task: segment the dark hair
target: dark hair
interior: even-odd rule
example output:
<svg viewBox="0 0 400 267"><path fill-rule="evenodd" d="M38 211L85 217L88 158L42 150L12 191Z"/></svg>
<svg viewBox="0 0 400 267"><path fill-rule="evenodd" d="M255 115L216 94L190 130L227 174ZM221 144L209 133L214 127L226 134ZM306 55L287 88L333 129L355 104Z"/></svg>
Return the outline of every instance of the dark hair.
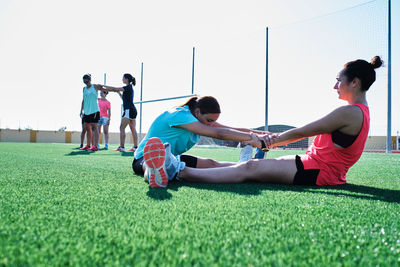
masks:
<svg viewBox="0 0 400 267"><path fill-rule="evenodd" d="M372 58L370 63L364 60L359 59L354 61L349 62L344 65L344 69L342 74L346 76L348 81L353 81L354 78L359 78L361 82L361 91L367 91L370 87L376 80L376 76L375 69L380 67L383 63L379 55Z"/></svg>
<svg viewBox="0 0 400 267"><path fill-rule="evenodd" d="M135 77L134 77L130 74L129 73L126 73L122 76L127 79L128 79L129 83L130 83L134 86L136 85L136 81Z"/></svg>
<svg viewBox="0 0 400 267"><path fill-rule="evenodd" d="M83 79L87 79L91 80L91 74L88 73L83 75Z"/></svg>
<svg viewBox="0 0 400 267"><path fill-rule="evenodd" d="M107 96L109 92L107 91L102 91L105 96Z"/></svg>
<svg viewBox="0 0 400 267"><path fill-rule="evenodd" d="M182 107L187 105L192 113L194 113L195 108L199 108L201 114L220 113L221 113L220 107L218 102L214 97L210 96L204 96L200 98L196 97L191 98L184 104L180 106Z"/></svg>

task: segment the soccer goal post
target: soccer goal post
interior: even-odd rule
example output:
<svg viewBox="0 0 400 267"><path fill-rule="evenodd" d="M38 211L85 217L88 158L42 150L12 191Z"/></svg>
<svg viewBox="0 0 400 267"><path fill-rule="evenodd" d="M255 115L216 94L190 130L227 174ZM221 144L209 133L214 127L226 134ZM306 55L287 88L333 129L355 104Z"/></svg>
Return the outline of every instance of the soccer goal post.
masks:
<svg viewBox="0 0 400 267"><path fill-rule="evenodd" d="M172 97L160 98L153 99L149 100L143 100L143 79L144 65L142 61L141 66L141 74L140 95L140 101L133 102L135 103L133 104L139 105L139 139L143 138L142 137L142 130L143 108L143 104L150 103L161 102L179 99L188 98L198 96L198 95L194 93L194 81L195 75L194 71L195 63L195 47L193 47L192 58L192 62L191 83L191 93L186 95L181 95Z"/></svg>

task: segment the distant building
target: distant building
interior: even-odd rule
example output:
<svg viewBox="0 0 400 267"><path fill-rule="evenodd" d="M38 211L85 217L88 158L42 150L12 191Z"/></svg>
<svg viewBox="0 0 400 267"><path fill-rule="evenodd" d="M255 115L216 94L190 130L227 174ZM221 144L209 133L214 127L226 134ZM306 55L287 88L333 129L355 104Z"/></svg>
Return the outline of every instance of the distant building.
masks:
<svg viewBox="0 0 400 267"><path fill-rule="evenodd" d="M308 147L309 138L305 138L301 140L293 143L291 143L286 146L282 146L281 148L284 148L307 149ZM276 133L280 133L292 129L297 127L286 125L269 125L268 127L268 131ZM264 130L264 126L260 126L262 127L254 128L257 130Z"/></svg>

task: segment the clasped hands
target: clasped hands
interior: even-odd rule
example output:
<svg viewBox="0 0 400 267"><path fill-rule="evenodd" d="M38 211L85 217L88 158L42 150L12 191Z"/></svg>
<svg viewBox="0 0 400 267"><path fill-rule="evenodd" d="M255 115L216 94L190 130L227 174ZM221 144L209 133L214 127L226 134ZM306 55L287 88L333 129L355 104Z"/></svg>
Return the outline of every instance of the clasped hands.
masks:
<svg viewBox="0 0 400 267"><path fill-rule="evenodd" d="M251 140L243 142L245 144L251 145L254 147L256 147L262 149L263 151L267 151L271 148L274 147L274 142L279 136L279 134L277 133L271 133L267 132L264 134L258 134L251 132Z"/></svg>

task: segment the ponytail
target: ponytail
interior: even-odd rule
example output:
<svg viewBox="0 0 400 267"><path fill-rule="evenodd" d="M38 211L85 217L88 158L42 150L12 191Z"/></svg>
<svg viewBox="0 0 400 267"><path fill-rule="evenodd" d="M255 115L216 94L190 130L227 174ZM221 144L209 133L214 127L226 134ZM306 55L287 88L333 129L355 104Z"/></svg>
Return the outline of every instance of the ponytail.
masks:
<svg viewBox="0 0 400 267"><path fill-rule="evenodd" d="M214 97L210 96L205 96L200 98L196 97L193 97L188 100L185 104L181 105L181 107L186 106L188 106L192 114L194 114L195 109L198 108L200 109L200 113L203 114L217 113L221 113L220 107L218 102Z"/></svg>
<svg viewBox="0 0 400 267"><path fill-rule="evenodd" d="M381 67L383 63L379 56L375 56L370 63L364 60L359 59L354 61L349 62L344 65L343 73L347 78L350 83L355 77L359 78L361 82L361 91L367 91L370 87L376 80L376 74L375 69Z"/></svg>
<svg viewBox="0 0 400 267"><path fill-rule="evenodd" d="M191 97L187 102L180 106L181 107L188 106L190 111L191 111L192 115L194 112L195 108L196 108L198 103L197 102L198 97Z"/></svg>
<svg viewBox="0 0 400 267"><path fill-rule="evenodd" d="M129 83L133 85L134 86L136 85L136 81L135 77L134 77L130 74L128 73L126 73L122 76L127 79L128 79Z"/></svg>

